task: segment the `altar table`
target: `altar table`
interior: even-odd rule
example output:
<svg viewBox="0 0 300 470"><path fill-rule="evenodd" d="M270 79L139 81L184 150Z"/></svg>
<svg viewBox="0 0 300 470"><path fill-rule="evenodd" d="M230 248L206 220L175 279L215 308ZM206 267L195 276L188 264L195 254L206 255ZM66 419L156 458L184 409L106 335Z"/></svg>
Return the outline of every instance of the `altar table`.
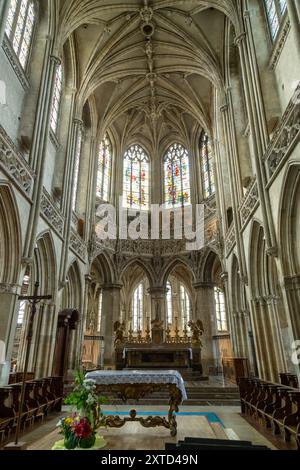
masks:
<svg viewBox="0 0 300 470"><path fill-rule="evenodd" d="M133 399L138 400L151 393L163 390L167 390L170 396L168 417L166 418L161 416L137 417L137 413L134 409L130 411L130 417L121 418L118 416L106 416L104 419L106 427L121 427L129 421L139 421L143 427L150 427L163 426L169 429L173 437L177 434L177 425L175 412L179 412L179 406L187 397L183 379L178 371L171 370L155 371L143 371L139 370L121 371L102 370L86 373L86 378L95 380L97 392L103 394L112 392L118 394L124 402L129 399Z"/></svg>

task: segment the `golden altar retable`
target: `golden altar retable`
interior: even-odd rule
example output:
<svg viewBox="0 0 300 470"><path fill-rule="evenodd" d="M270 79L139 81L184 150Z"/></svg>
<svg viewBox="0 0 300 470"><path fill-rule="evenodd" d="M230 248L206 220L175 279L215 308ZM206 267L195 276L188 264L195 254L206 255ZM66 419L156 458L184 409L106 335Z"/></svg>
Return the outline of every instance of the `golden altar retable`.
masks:
<svg viewBox="0 0 300 470"><path fill-rule="evenodd" d="M122 377L122 380L117 381L121 374L126 374L126 372L112 371L95 371L87 374L85 378L94 379L96 382L96 389L99 394L104 395L116 394L125 403L129 400L138 400L155 392L167 390L169 394L169 408L167 417L161 416L150 416L144 417L138 416L137 410L133 409L129 412L129 416L121 417L117 415L110 415L104 416L103 425L113 428L119 428L123 426L128 422L139 422L142 426L147 428L161 426L170 429L171 436L177 435L177 425L175 413L179 411L179 406L186 397L184 385L181 375L176 371L148 371L143 373L142 371L131 371L127 373L128 381L126 381L126 375ZM176 375L176 383L166 382L168 374L173 374L173 379ZM115 379L113 381L106 378L109 375ZM134 380L134 373L139 380ZM153 378L153 382L149 382L149 378ZM143 376L148 378L143 382ZM104 379L102 382L101 378L101 374ZM157 382L160 377L162 380Z"/></svg>

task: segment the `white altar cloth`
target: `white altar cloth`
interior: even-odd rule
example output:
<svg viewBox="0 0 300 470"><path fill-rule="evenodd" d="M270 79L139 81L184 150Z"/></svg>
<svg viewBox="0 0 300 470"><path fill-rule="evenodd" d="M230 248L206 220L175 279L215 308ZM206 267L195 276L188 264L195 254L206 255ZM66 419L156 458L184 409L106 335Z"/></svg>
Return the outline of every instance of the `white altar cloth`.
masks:
<svg viewBox="0 0 300 470"><path fill-rule="evenodd" d="M85 376L86 379L91 379L95 380L96 384L105 385L127 383L133 384L136 383L153 383L176 384L177 388L181 391L182 396L182 400L187 400L187 396L183 380L181 374L175 370L163 370L159 371L153 370L130 370L126 371L104 370L88 372Z"/></svg>

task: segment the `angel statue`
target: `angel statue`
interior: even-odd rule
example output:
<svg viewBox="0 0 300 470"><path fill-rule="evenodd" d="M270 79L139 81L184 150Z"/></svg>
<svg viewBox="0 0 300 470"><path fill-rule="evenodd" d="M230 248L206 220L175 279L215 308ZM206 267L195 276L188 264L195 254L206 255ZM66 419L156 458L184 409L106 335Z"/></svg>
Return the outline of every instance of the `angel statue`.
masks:
<svg viewBox="0 0 300 470"><path fill-rule="evenodd" d="M122 323L119 321L115 321L114 326L115 338L114 342L115 346L119 344L124 342L124 338L125 326L123 321Z"/></svg>
<svg viewBox="0 0 300 470"><path fill-rule="evenodd" d="M192 343L200 343L201 345L201 341L200 337L203 334L204 330L202 321L199 319L194 322L195 321L190 321L189 320L188 325L192 333Z"/></svg>

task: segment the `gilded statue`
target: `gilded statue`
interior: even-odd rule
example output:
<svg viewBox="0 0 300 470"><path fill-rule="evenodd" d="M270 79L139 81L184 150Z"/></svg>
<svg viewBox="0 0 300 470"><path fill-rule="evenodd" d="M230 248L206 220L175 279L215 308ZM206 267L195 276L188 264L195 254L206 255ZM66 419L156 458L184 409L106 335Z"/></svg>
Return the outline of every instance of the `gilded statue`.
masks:
<svg viewBox="0 0 300 470"><path fill-rule="evenodd" d="M115 339L114 342L115 346L119 344L124 342L124 337L125 327L124 322L116 321L114 324Z"/></svg>
<svg viewBox="0 0 300 470"><path fill-rule="evenodd" d="M195 321L190 321L189 320L188 325L192 333L192 343L196 343L201 344L201 340L200 338L202 335L204 331L203 325L202 321L198 319L194 322Z"/></svg>
<svg viewBox="0 0 300 470"><path fill-rule="evenodd" d="M164 322L162 320L161 321L157 315L156 318L151 321L152 329L163 329Z"/></svg>

